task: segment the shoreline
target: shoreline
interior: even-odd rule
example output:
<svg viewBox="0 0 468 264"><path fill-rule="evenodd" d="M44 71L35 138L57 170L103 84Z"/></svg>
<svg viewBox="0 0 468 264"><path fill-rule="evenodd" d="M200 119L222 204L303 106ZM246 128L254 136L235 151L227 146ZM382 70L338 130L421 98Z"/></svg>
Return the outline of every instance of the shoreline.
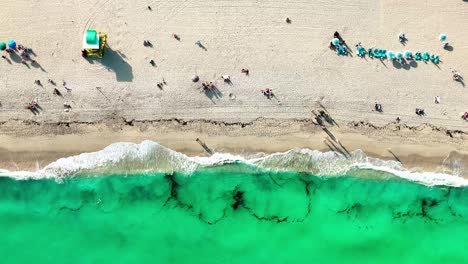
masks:
<svg viewBox="0 0 468 264"><path fill-rule="evenodd" d="M145 140L151 140L171 149L192 156L207 156L206 152L196 141L197 137L217 152L245 155L261 152L268 154L278 152L284 152L294 148L307 148L324 152L331 150L327 140L328 135L318 126L307 120L289 120L259 119L248 124L236 123L210 122L205 120L193 121L174 120L170 121L159 121L105 122L90 124L71 123L63 124L36 124L20 122L5 122L0 127L3 133L0 137L0 168L12 171L35 171L60 158L101 150L110 144L118 142L128 142L139 143ZM413 127L395 124L388 124L383 127L377 127L370 124L353 122L328 128L347 151L360 149L370 157L386 160L400 160L405 168L416 171L445 172L452 170L454 164L468 164L468 149L464 133L445 130L428 125ZM457 168L464 178L468 178L462 167Z"/></svg>

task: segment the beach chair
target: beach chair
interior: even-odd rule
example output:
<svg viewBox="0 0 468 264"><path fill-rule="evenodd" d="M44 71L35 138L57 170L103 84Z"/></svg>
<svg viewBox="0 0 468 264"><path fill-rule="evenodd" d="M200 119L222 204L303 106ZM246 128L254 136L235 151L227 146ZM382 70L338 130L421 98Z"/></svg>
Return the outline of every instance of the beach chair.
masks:
<svg viewBox="0 0 468 264"><path fill-rule="evenodd" d="M422 59L421 52L416 52L414 56L414 59L418 61L420 61Z"/></svg>
<svg viewBox="0 0 468 264"><path fill-rule="evenodd" d="M385 58L383 59L387 58L387 51L385 50L381 50L381 58Z"/></svg>
<svg viewBox="0 0 468 264"><path fill-rule="evenodd" d="M431 55L430 58L431 62L435 63L433 64L438 64L440 60L439 61L439 56Z"/></svg>
<svg viewBox="0 0 468 264"><path fill-rule="evenodd" d="M364 57L366 52L364 48L362 47L357 47L356 49L356 53L359 55L357 56Z"/></svg>
<svg viewBox="0 0 468 264"><path fill-rule="evenodd" d="M347 55L347 50L345 46L341 45L340 44L337 48L337 54L340 55Z"/></svg>
<svg viewBox="0 0 468 264"><path fill-rule="evenodd" d="M380 58L380 50L378 49L374 49L373 52L373 56L377 58Z"/></svg>
<svg viewBox="0 0 468 264"><path fill-rule="evenodd" d="M429 53L428 52L424 52L422 56L423 61L428 61L429 59Z"/></svg>

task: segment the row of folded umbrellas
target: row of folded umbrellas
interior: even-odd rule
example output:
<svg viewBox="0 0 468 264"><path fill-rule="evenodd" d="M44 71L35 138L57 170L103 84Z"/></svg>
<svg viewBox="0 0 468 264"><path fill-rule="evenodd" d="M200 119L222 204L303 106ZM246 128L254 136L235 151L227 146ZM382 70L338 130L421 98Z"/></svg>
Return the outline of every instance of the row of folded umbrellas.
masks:
<svg viewBox="0 0 468 264"><path fill-rule="evenodd" d="M4 50L7 48L7 44L10 49L15 49L17 45L15 41L14 40L10 40L8 43L8 44L4 42L0 42L0 50Z"/></svg>

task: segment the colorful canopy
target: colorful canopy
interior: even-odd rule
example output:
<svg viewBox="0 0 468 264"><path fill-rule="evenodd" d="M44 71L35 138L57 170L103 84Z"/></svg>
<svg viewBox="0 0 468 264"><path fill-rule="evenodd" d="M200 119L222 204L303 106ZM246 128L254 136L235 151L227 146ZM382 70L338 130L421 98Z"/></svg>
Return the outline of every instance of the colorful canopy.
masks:
<svg viewBox="0 0 468 264"><path fill-rule="evenodd" d="M339 44L339 39L338 38L334 38L332 41L332 44L336 46L337 45Z"/></svg>
<svg viewBox="0 0 468 264"><path fill-rule="evenodd" d="M403 54L400 52L397 52L396 56L399 60L400 59L403 57Z"/></svg>
<svg viewBox="0 0 468 264"><path fill-rule="evenodd" d="M92 44L96 43L97 39L97 34L96 30L87 30L86 35L86 41L88 44Z"/></svg>
<svg viewBox="0 0 468 264"><path fill-rule="evenodd" d="M4 42L0 42L0 50L5 50L6 48L6 43Z"/></svg>
<svg viewBox="0 0 468 264"><path fill-rule="evenodd" d="M16 42L14 40L10 40L8 43L9 48L14 49L16 48Z"/></svg>
<svg viewBox="0 0 468 264"><path fill-rule="evenodd" d="M439 38L440 41L445 41L447 37L446 34L441 34Z"/></svg>
<svg viewBox="0 0 468 264"><path fill-rule="evenodd" d="M387 55L389 58L390 59L394 59L395 57L395 53L392 51L387 51Z"/></svg>

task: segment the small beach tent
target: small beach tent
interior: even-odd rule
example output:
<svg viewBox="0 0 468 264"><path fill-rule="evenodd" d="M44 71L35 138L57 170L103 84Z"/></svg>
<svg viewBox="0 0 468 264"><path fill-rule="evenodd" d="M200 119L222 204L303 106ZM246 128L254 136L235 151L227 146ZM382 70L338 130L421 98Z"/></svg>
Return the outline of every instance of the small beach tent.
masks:
<svg viewBox="0 0 468 264"><path fill-rule="evenodd" d="M404 55L400 52L397 52L396 57L397 59L401 59L403 56Z"/></svg>
<svg viewBox="0 0 468 264"><path fill-rule="evenodd" d="M87 30L84 35L83 40L83 49L85 50L88 57L95 57L102 58L104 54L104 48L106 44L106 38L107 38L106 34L96 32L96 30Z"/></svg>
<svg viewBox="0 0 468 264"><path fill-rule="evenodd" d="M10 40L8 43L9 48L14 49L16 48L16 42L14 40Z"/></svg>
<svg viewBox="0 0 468 264"><path fill-rule="evenodd" d="M334 38L332 41L332 44L336 46L339 44L339 39L338 38Z"/></svg>
<svg viewBox="0 0 468 264"><path fill-rule="evenodd" d="M388 50L387 55L389 59L394 59L395 57L395 53L393 51L389 51Z"/></svg>
<svg viewBox="0 0 468 264"><path fill-rule="evenodd" d="M0 50L5 50L6 48L6 43L4 42L0 42Z"/></svg>
<svg viewBox="0 0 468 264"><path fill-rule="evenodd" d="M445 41L447 37L446 34L441 34L439 38L440 41Z"/></svg>

